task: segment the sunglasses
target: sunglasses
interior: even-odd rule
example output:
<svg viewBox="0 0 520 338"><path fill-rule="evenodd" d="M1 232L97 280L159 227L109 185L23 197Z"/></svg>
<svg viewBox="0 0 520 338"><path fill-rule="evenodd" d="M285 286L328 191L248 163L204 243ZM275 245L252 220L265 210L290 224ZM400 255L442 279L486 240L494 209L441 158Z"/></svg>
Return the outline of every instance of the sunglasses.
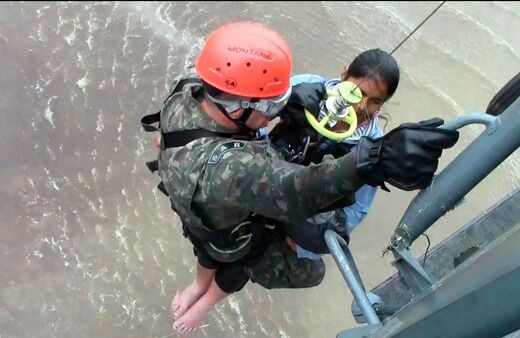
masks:
<svg viewBox="0 0 520 338"><path fill-rule="evenodd" d="M206 94L212 102L216 103L222 106L228 114L233 112L241 108L247 109L248 108L259 111L265 116L270 119L275 118L286 105L290 97L292 90L290 86L288 91L279 96L270 98L254 99L248 99L236 96L236 98L224 99L218 99L208 94Z"/></svg>

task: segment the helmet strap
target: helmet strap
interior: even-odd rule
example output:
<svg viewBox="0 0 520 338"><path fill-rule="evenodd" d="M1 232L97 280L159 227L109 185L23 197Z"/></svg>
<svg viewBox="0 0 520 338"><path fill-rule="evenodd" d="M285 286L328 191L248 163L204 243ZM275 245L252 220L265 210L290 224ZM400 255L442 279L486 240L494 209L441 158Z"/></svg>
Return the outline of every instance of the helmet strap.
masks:
<svg viewBox="0 0 520 338"><path fill-rule="evenodd" d="M251 135L255 135L256 131L250 128L246 125L246 123L250 116L253 110L252 108L246 108L241 116L237 119L232 119L230 115L226 111L224 107L218 103L214 102L213 102L217 107L222 114L229 120L239 127L239 132L244 134Z"/></svg>
<svg viewBox="0 0 520 338"><path fill-rule="evenodd" d="M203 81L203 86L205 93L209 96L209 100L214 104L225 117L239 127L239 133L249 135L256 135L256 131L251 129L252 128L247 127L246 123L254 109L248 108L245 109L243 114L237 119L232 119L231 117L224 107L220 104L211 99L211 97L217 97L221 91L214 87L208 84Z"/></svg>
<svg viewBox="0 0 520 338"><path fill-rule="evenodd" d="M247 127L246 123L249 118L250 117L253 110L252 108L246 108L243 113L238 119L234 120L236 124L240 127L241 130L245 130L250 131L252 130L248 127Z"/></svg>

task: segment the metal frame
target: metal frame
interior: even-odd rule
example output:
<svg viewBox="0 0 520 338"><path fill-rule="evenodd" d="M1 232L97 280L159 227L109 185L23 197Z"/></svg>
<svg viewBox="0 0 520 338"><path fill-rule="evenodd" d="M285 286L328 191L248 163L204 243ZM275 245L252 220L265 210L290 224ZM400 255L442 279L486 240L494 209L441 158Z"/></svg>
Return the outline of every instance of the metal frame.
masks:
<svg viewBox="0 0 520 338"><path fill-rule="evenodd" d="M396 258L394 265L399 271L416 294L422 293L433 285L434 281L428 275L409 251L409 247L418 236L423 233L448 211L454 208L460 200L495 168L520 146L520 97L500 115L496 117L480 113L467 114L445 124L439 128L452 129L457 129L470 124L483 124L487 127L473 142L434 179L431 186L420 192L412 201L404 214L391 238L389 248ZM337 236L331 231L326 231L325 240L333 257L365 318L370 325L361 329L346 330L337 336L344 337L359 337L369 332L389 332L387 327L390 323L382 325L381 321L367 297L365 289L352 256L345 242L340 244ZM473 323L458 322L455 326L460 329ZM465 285L454 289L462 295ZM506 285L515 288L508 281ZM437 326L438 331L444 329ZM483 290L482 295L488 296ZM421 325L416 323L419 327L419 333ZM435 324L432 328L435 332Z"/></svg>
<svg viewBox="0 0 520 338"><path fill-rule="evenodd" d="M369 324L381 324L381 322L370 302L368 298L363 284L361 278L347 244L338 234L331 230L327 230L324 235L326 243L349 288L362 311L364 316Z"/></svg>

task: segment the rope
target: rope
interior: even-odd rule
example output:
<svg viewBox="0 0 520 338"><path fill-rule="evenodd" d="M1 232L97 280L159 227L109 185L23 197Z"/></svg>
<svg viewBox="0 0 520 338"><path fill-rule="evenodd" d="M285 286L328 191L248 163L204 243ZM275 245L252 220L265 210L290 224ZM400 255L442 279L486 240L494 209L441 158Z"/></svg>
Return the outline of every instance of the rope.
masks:
<svg viewBox="0 0 520 338"><path fill-rule="evenodd" d="M444 4L447 1L443 1L418 25L418 26L401 41L389 54L391 55L399 49L420 27L428 21L428 19L434 15ZM382 64L383 63L379 63L374 69L370 71L372 73L376 71ZM355 85L351 91L351 93L355 93L353 92L360 86L356 85ZM365 80L363 78L362 82Z"/></svg>
<svg viewBox="0 0 520 338"><path fill-rule="evenodd" d="M423 21L406 37L390 52L390 56L391 55L404 44L404 42L408 40L423 24L441 8L446 1L442 1Z"/></svg>
<svg viewBox="0 0 520 338"><path fill-rule="evenodd" d="M426 256L427 258L428 251L430 247L430 245L431 243L429 238L428 235L427 235L423 233L424 234L420 234L424 236L425 236L428 242L428 243L425 254L424 255L423 261L422 263L423 269L425 268Z"/></svg>

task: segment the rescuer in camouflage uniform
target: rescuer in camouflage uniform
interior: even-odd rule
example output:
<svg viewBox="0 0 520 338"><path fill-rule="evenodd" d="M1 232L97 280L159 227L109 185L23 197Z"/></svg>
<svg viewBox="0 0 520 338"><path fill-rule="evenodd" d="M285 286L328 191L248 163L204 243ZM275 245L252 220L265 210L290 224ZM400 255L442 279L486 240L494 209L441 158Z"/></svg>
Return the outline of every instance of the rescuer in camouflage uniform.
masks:
<svg viewBox="0 0 520 338"><path fill-rule="evenodd" d="M178 77L173 90L160 113L143 118L143 125L152 131L149 122L160 122L160 153L153 169L157 169L162 181L160 188L169 195L172 208L180 217L185 235L192 241L198 261L195 281L174 298L171 307L176 320L173 328L180 332L195 330L210 309L230 293L240 290L249 279L267 288L298 288L318 285L323 278L325 270L322 260L298 259L285 240L284 223L298 224L301 228L288 234L301 246L314 252L328 252L322 236L328 228L345 236L342 220L313 225L307 220L310 216L353 203L355 191L365 183L380 185L385 181L405 190L421 189L430 184L443 148L451 147L457 140L459 133L413 124L401 125L379 140L363 139L352 152L341 157L306 167L286 161L263 140L254 140L256 131L279 113L291 96L290 78L292 59L290 50L284 39L274 31L256 23L242 22L222 26L209 36L195 65L198 74Z"/></svg>

